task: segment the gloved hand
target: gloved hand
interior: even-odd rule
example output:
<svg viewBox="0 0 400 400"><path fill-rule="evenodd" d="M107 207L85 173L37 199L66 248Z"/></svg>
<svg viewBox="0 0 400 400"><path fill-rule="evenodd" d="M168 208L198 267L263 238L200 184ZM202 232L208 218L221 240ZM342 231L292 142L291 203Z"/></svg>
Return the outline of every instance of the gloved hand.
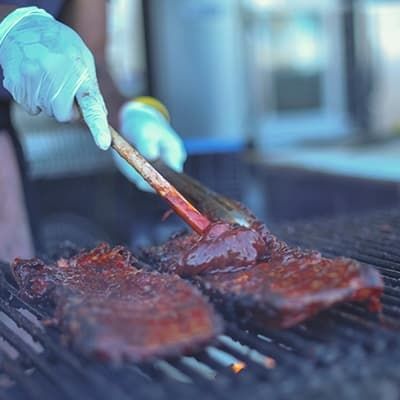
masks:
<svg viewBox="0 0 400 400"><path fill-rule="evenodd" d="M120 130L122 134L129 142L133 144L144 157L150 161L160 158L171 168L180 173L183 169L183 165L186 159L186 152L181 139L173 129L169 123L165 115L158 109L152 106L139 101L133 101L125 104L122 108L120 114ZM138 188L145 191L154 191L141 176L123 159L113 150L114 159L118 168L131 182L135 183Z"/></svg>
<svg viewBox="0 0 400 400"><path fill-rule="evenodd" d="M76 32L65 25L57 21L49 14L43 10L35 7L27 7L18 9L8 15L0 24L0 61L4 74L4 86L12 95L16 102L22 105L25 110L32 114L37 114L42 111L62 122L71 121L79 116L74 104L75 96L79 104L84 118L92 134L97 145L104 150L109 149L111 142L111 136L108 128L106 108L98 86L93 55Z"/></svg>

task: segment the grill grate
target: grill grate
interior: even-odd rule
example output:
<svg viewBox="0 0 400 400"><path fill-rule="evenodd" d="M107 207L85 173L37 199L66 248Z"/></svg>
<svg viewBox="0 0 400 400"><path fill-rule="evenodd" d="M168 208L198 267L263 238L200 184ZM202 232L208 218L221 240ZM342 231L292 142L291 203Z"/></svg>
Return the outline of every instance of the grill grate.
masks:
<svg viewBox="0 0 400 400"><path fill-rule="evenodd" d="M5 265L0 276L0 399L75 399L188 398L212 397L222 399L243 398L251 393L252 398L344 398L396 398L400 380L400 340L398 333L400 325L400 210L382 212L360 217L326 220L275 228L275 232L290 243L319 249L328 256L345 255L376 266L383 275L386 287L383 297L383 319L369 313L360 305L348 304L333 308L309 322L288 330L256 330L250 326L242 326L240 321L228 322L225 333L213 344L195 356L156 361L148 364L132 364L116 367L94 363L81 358L61 345L62 338L58 329L50 327L45 329L36 321L48 318L48 309L29 306L21 300Z"/></svg>

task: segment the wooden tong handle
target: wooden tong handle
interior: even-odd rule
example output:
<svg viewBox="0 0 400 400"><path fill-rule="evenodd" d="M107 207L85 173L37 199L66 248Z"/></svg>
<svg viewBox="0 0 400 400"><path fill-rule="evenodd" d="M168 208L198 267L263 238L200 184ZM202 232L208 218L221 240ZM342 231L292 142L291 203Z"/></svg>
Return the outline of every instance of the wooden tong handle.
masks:
<svg viewBox="0 0 400 400"><path fill-rule="evenodd" d="M165 199L176 213L199 234L203 233L210 223L209 219L202 214L179 192L128 142L113 128L109 126L112 137L112 146L117 153L127 161L146 181L161 197Z"/></svg>

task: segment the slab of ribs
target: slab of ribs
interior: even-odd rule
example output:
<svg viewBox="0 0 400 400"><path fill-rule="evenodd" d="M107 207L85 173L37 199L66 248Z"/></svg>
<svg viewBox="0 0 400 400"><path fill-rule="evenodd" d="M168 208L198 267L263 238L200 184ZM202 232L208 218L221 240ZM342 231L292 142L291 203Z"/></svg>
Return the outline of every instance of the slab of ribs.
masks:
<svg viewBox="0 0 400 400"><path fill-rule="evenodd" d="M198 284L205 293L223 310L231 313L233 317L253 321L257 326L269 325L281 327L290 327L336 304L349 301L367 302L371 311L379 311L383 283L380 274L373 267L361 265L356 261L344 258L327 259L316 251L307 251L291 247L271 234L263 224L256 221L250 229L221 222L212 223L203 236L194 234L182 235L172 238L164 244L143 250L145 260L162 272L176 273Z"/></svg>
<svg viewBox="0 0 400 400"><path fill-rule="evenodd" d="M126 249L120 246L112 248L104 244L90 251L81 253L69 259L61 259L54 264L48 265L38 259L26 260L16 260L12 267L15 278L20 288L20 293L24 299L30 302L51 303L54 307L54 320L59 326L72 346L84 355L100 360L109 360L117 363L124 360L141 361L156 357L178 355L196 350L214 338L221 330L221 321L205 297L192 285L176 275L150 272L136 268L137 259Z"/></svg>
<svg viewBox="0 0 400 400"><path fill-rule="evenodd" d="M271 234L265 226L257 221L249 228L217 221L211 224L203 235L189 234L175 236L161 245L143 249L141 256L148 268L123 247L112 248L105 244L67 259L62 258L53 264L46 264L38 259L14 261L12 269L22 296L30 302L51 302L54 306L54 319L72 345L81 353L99 359L117 361L128 360L141 361L156 357L184 354L201 348L222 332L221 320L197 285L226 316L260 326L290 327L338 303L356 301L367 303L371 311L379 311L383 283L380 274L373 268L345 258L328 259L316 251L307 251L291 247Z"/></svg>

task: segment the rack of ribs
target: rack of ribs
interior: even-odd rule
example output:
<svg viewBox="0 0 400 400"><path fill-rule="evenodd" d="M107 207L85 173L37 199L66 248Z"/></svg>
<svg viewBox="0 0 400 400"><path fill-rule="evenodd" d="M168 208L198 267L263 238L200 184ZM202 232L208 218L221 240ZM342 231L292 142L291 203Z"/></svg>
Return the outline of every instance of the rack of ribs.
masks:
<svg viewBox="0 0 400 400"><path fill-rule="evenodd" d="M100 360L118 362L125 360L142 361L157 357L178 355L199 349L213 339L222 329L221 321L205 297L193 286L176 275L141 270L134 266L139 262L128 250L121 246L112 248L103 244L90 251L83 252L69 259L60 259L56 263L47 265L39 259L25 260L17 259L12 266L13 274L19 286L21 296L29 302L50 303L54 306L54 321L75 349L84 355Z"/></svg>
<svg viewBox="0 0 400 400"><path fill-rule="evenodd" d="M383 281L378 271L373 268L345 258L328 259L316 251L307 251L291 247L271 234L265 226L257 221L249 228L217 221L212 224L203 235L189 234L174 237L162 245L144 249L142 253L145 260L164 272L176 273L198 284L201 288L224 313L259 326L267 326L290 327L336 304L351 301L367 302L371 311L380 311L380 296L383 290Z"/></svg>

